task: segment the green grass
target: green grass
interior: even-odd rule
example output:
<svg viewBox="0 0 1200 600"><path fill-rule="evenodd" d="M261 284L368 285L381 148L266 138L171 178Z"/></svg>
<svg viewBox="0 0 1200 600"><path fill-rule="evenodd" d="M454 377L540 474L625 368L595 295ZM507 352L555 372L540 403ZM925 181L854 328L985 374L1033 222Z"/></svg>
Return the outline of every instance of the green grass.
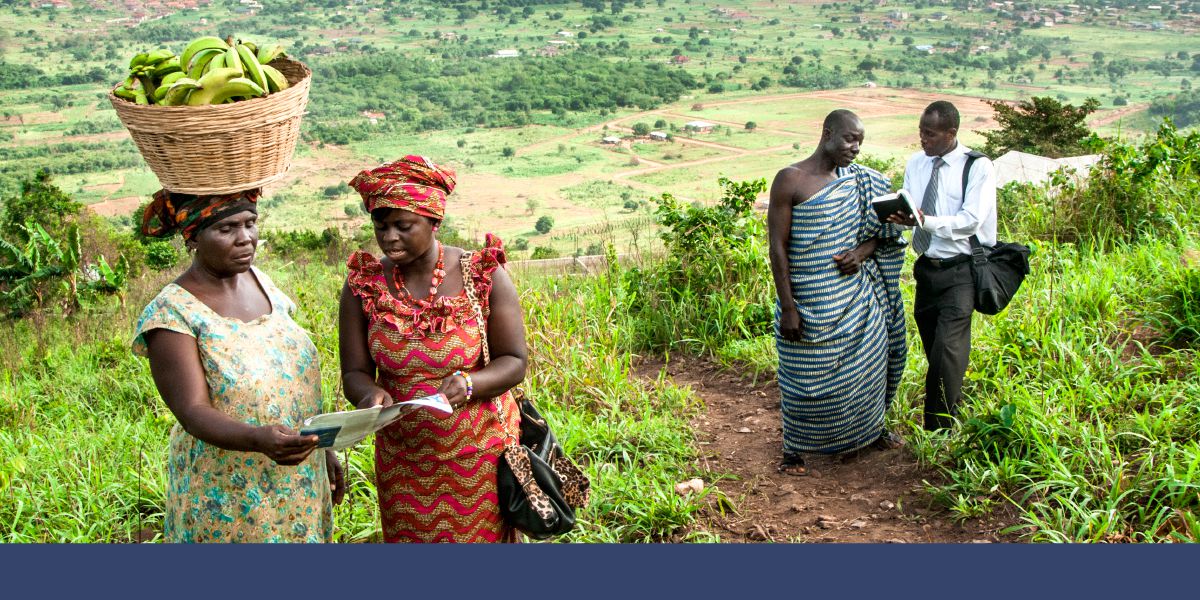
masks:
<svg viewBox="0 0 1200 600"><path fill-rule="evenodd" d="M110 305L67 322L46 323L48 334L35 334L33 322L4 323L0 388L0 540L7 542L120 542L133 540L141 529L159 530L162 521L168 431L174 420L158 396L145 360L133 356L128 349L129 334L140 308L172 274L160 274L139 282L123 310ZM669 539L691 523L704 503L703 497L679 497L673 484L697 475L687 418L702 407L694 395L661 379L644 383L632 374L634 356L616 315L603 310L617 292L604 279L524 279L520 283L533 364L525 387L551 422L568 452L585 468L593 482L593 504L579 515L579 527L565 539L580 542L645 542ZM317 261L281 262L267 260L261 265L300 306L296 320L310 333L320 352L326 410L342 409L337 365L336 302L342 268ZM342 542L379 541L371 443L364 443L342 455L349 465L349 497L335 512L336 538ZM688 534L693 541L715 541L710 534Z"/></svg>

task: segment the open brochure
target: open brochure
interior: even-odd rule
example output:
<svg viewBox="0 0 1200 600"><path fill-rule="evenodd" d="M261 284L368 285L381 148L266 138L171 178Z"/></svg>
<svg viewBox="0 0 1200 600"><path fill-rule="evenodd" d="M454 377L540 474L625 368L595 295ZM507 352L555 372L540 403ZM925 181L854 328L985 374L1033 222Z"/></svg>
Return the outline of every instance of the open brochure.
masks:
<svg viewBox="0 0 1200 600"><path fill-rule="evenodd" d="M433 395L391 405L387 407L375 406L371 408L320 414L305 420L300 432L303 435L317 435L321 438L317 447L339 450L352 446L371 434L392 423L408 409L424 406L446 414L453 414L453 409L444 396L440 394Z"/></svg>
<svg viewBox="0 0 1200 600"><path fill-rule="evenodd" d="M915 218L919 213L911 198L905 190L902 189L896 192L879 196L872 200L872 206L878 217L881 222L886 222L887 218L893 214L900 213L912 214Z"/></svg>

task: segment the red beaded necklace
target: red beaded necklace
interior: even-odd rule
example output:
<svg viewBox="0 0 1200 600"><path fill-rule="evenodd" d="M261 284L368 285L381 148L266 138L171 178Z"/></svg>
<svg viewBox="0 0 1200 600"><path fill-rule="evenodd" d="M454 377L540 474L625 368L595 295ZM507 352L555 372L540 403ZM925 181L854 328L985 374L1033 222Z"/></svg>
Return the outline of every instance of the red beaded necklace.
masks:
<svg viewBox="0 0 1200 600"><path fill-rule="evenodd" d="M398 266L394 266L393 277L396 284L403 297L402 300L411 301L411 303L426 307L431 306L435 299L439 287L446 275L444 268L444 248L439 242L435 241L438 247L438 257L432 275L428 298L420 301L416 300L405 284L403 276Z"/></svg>

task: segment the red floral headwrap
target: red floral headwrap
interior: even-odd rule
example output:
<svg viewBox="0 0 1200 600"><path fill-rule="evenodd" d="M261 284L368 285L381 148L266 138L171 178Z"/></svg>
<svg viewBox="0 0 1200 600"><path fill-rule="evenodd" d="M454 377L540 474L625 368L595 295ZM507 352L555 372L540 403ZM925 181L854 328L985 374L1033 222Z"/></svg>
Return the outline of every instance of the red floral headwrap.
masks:
<svg viewBox="0 0 1200 600"><path fill-rule="evenodd" d="M417 155L408 155L400 160L361 172L350 181L348 185L358 191L368 212L378 208L396 208L439 220L444 219L446 200L456 185L455 172L450 168L437 165L427 158Z"/></svg>
<svg viewBox="0 0 1200 600"><path fill-rule="evenodd" d="M234 193L219 195L196 195L171 193L164 189L154 193L152 202L145 207L142 217L141 232L148 237L167 237L178 231L185 240L192 240L198 231L231 215L248 210L257 213L256 203L261 195L261 187Z"/></svg>

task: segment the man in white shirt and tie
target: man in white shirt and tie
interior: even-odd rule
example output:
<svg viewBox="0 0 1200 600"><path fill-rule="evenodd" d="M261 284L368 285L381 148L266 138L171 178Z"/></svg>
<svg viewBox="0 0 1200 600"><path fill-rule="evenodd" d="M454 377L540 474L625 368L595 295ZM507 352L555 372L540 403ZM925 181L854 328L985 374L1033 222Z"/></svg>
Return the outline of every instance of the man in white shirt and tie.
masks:
<svg viewBox="0 0 1200 600"><path fill-rule="evenodd" d="M948 101L935 101L925 109L920 120L919 134L922 150L911 157L906 166L904 187L914 201L920 203L919 215L893 215L888 221L915 227L911 245L919 257L914 266L915 289L914 315L929 366L926 378L924 425L928 431L950 427L957 412L970 351L971 320L974 309L974 288L970 264L970 236L975 235L982 246L989 247L996 245L996 180L994 167L988 158L981 156L972 161L964 194L963 177L970 150L956 140L960 119L957 109Z"/></svg>

